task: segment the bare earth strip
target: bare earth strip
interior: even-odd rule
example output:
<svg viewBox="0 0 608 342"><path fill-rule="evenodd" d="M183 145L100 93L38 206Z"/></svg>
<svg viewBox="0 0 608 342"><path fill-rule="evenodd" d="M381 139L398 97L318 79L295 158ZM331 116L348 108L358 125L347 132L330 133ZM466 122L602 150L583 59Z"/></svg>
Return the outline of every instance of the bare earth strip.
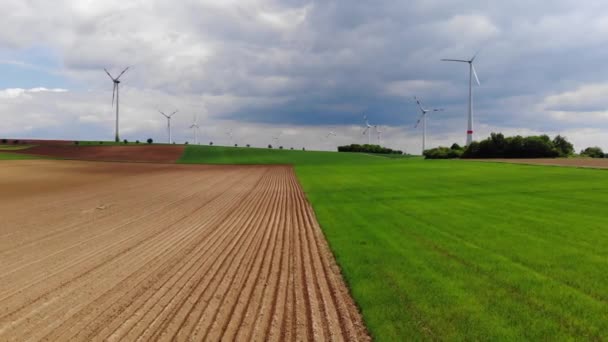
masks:
<svg viewBox="0 0 608 342"><path fill-rule="evenodd" d="M0 340L256 340L369 340L361 318L350 296L309 205L290 166L199 166L31 160L2 162L0 176Z"/></svg>
<svg viewBox="0 0 608 342"><path fill-rule="evenodd" d="M579 158L557 158L553 159L549 158L542 158L538 159L471 159L475 161L494 162L514 163L521 164L538 165L561 166L565 166L589 168L608 168L608 159Z"/></svg>

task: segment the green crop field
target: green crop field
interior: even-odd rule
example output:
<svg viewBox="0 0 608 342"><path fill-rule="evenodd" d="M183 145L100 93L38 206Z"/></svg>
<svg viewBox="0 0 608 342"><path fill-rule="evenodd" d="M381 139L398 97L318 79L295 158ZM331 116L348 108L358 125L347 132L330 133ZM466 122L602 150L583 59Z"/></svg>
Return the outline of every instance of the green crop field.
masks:
<svg viewBox="0 0 608 342"><path fill-rule="evenodd" d="M6 152L0 151L0 160L14 160L33 159L39 159L40 157L33 156L29 155L12 153L8 153Z"/></svg>
<svg viewBox="0 0 608 342"><path fill-rule="evenodd" d="M608 171L600 170L443 160L427 161L418 158L392 159L361 155L337 153L199 147L189 146L181 162L224 163L288 163L293 164L355 299L374 338L381 341L434 340L602 340L608 333Z"/></svg>

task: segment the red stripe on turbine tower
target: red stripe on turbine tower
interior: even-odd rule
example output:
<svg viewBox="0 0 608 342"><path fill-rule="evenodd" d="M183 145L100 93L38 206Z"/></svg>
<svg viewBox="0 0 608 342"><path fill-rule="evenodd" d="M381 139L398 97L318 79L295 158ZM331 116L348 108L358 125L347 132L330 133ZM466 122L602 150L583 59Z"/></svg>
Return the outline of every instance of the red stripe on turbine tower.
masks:
<svg viewBox="0 0 608 342"><path fill-rule="evenodd" d="M473 134L473 131L472 130L468 130L467 133L468 134Z"/></svg>

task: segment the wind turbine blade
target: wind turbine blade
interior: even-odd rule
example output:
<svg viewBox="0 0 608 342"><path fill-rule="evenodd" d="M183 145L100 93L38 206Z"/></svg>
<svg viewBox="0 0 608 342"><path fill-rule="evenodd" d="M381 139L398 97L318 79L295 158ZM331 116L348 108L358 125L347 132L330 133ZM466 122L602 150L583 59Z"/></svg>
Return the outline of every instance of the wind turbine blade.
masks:
<svg viewBox="0 0 608 342"><path fill-rule="evenodd" d="M417 128L419 125L422 119L425 114L422 114L417 121L415 127L413 128Z"/></svg>
<svg viewBox="0 0 608 342"><path fill-rule="evenodd" d="M130 67L126 67L117 77L116 79L118 80Z"/></svg>
<svg viewBox="0 0 608 342"><path fill-rule="evenodd" d="M179 111L177 110L175 111L171 114L168 116L170 117L177 113Z"/></svg>
<svg viewBox="0 0 608 342"><path fill-rule="evenodd" d="M104 70L109 77L113 80L115 79L111 76L111 75L107 70L105 67Z"/></svg>
<svg viewBox="0 0 608 342"><path fill-rule="evenodd" d="M422 113L423 112L424 114L424 110L420 102L416 96L413 98L415 99L418 106Z"/></svg>
<svg viewBox="0 0 608 342"><path fill-rule="evenodd" d="M460 62L464 62L468 63L470 61L465 60L455 59L441 59L441 61L445 61Z"/></svg>
<svg viewBox="0 0 608 342"><path fill-rule="evenodd" d="M159 110L158 111L159 113L164 116L168 118L170 117L168 116L163 112Z"/></svg>
<svg viewBox="0 0 608 342"><path fill-rule="evenodd" d="M472 69L473 73L473 74L478 85L480 86L480 80L479 82L478 76L476 72L475 68L473 64L471 64Z"/></svg>
<svg viewBox="0 0 608 342"><path fill-rule="evenodd" d="M434 112L444 111L444 109L442 108L438 108L440 109L433 109Z"/></svg>

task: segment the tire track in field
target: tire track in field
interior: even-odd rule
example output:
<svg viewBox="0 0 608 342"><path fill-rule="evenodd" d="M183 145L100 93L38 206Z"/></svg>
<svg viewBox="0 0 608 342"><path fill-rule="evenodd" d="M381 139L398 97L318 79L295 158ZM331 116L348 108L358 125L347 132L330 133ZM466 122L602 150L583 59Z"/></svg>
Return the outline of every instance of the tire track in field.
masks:
<svg viewBox="0 0 608 342"><path fill-rule="evenodd" d="M259 340L282 341L302 340L365 341L370 339L338 269L292 168L284 166L197 166L181 167L136 165L136 175L130 173L129 164L120 164L124 178L112 179L107 186L94 184L95 179L111 179L105 175L86 173L83 169L99 167L97 163L70 162L62 166L68 178L61 180L70 185L70 177L81 177L78 184L85 184L86 194L73 190L23 196L15 206L28 204L37 217L25 217L25 210L5 211L9 216L0 233L15 240L0 244L0 255L8 258L0 268L0 340L142 340ZM94 221L72 216L75 210L59 210L94 203L96 198L119 204L119 208L100 213ZM12 163L12 173L29 172L32 163ZM45 167L56 168L58 161L39 161L35 172L43 172ZM112 164L105 164L104 172L112 172Z"/></svg>

